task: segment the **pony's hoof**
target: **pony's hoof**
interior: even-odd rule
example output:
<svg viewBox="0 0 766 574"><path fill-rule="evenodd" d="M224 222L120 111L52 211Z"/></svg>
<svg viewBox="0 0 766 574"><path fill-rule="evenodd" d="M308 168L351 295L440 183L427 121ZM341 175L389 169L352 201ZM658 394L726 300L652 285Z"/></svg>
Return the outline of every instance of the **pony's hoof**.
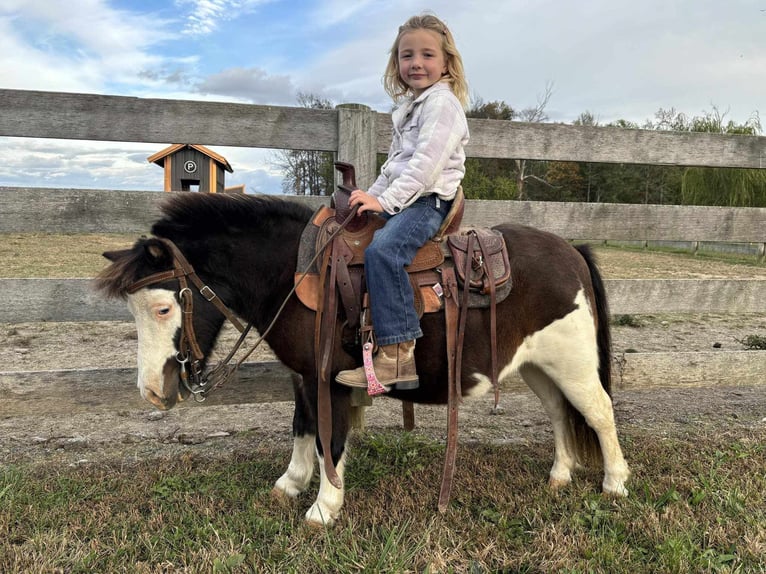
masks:
<svg viewBox="0 0 766 574"><path fill-rule="evenodd" d="M554 492L557 492L562 489L566 487L570 484L571 480L550 478L548 482L549 489Z"/></svg>
<svg viewBox="0 0 766 574"><path fill-rule="evenodd" d="M624 469L605 475L602 486L602 490L603 494L616 497L625 497L628 495L628 491L625 485L629 478L631 473L626 467Z"/></svg>
<svg viewBox="0 0 766 574"><path fill-rule="evenodd" d="M297 496L301 493L296 490L293 493L291 489L286 489L279 486L275 486L275 487L271 489L271 498L275 498L278 500L285 500L298 497Z"/></svg>
<svg viewBox="0 0 766 574"><path fill-rule="evenodd" d="M292 481L283 477L282 476L275 484L271 492L273 497L283 497L296 498L301 494L302 490Z"/></svg>
<svg viewBox="0 0 766 574"><path fill-rule="evenodd" d="M610 485L604 483L602 491L604 495L617 498L622 498L628 496L628 491L623 483L618 483Z"/></svg>
<svg viewBox="0 0 766 574"><path fill-rule="evenodd" d="M618 489L612 490L603 490L603 493L605 496L617 498L623 498L628 496L628 490L623 486Z"/></svg>
<svg viewBox="0 0 766 574"><path fill-rule="evenodd" d="M320 528L332 527L336 518L331 512L326 509L324 509L319 505L315 503L311 507L306 514L305 518L308 526Z"/></svg>

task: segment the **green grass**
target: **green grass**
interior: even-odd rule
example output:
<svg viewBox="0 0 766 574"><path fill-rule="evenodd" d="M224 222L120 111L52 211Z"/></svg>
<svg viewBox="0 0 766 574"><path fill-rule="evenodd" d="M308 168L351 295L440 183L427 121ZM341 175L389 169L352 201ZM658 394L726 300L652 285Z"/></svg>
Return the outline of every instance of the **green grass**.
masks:
<svg viewBox="0 0 766 574"><path fill-rule="evenodd" d="M636 432L622 439L633 471L628 498L614 499L599 494L601 475L595 468L580 472L571 486L554 495L545 486L550 461L550 445L461 447L451 506L444 516L436 511L444 445L411 433L368 434L354 440L346 477L347 495L342 515L334 528L326 530L306 527L302 516L316 495L316 483L294 502L271 497L272 482L284 471L290 452L263 448L251 454L213 460L188 456L127 464L120 462L72 467L14 465L0 472L0 571L5 572L363 572L765 572L766 554L766 434L741 430L733 433L702 433L693 437L668 438Z"/></svg>
<svg viewBox="0 0 766 574"><path fill-rule="evenodd" d="M743 339L737 341L747 350L766 350L766 337L758 335L746 335Z"/></svg>
<svg viewBox="0 0 766 574"><path fill-rule="evenodd" d="M593 246L599 249L621 250L634 252L653 253L680 255L698 259L717 261L725 263L747 265L745 266L763 267L763 262L755 255L750 255L700 249L696 253L688 249L676 247L666 247L655 245L648 247L620 243L616 244L610 244L598 243Z"/></svg>

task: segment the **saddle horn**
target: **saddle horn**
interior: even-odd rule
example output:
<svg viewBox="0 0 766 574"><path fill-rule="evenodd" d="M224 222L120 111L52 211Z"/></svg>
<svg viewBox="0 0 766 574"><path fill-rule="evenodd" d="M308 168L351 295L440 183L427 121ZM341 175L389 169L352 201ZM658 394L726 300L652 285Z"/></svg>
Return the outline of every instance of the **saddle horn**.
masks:
<svg viewBox="0 0 766 574"><path fill-rule="evenodd" d="M340 224L347 218L351 211L351 208L349 204L351 192L357 189L355 175L355 169L352 164L338 161L334 163L334 167L342 174L342 183L338 184L337 188L332 197L331 206L335 208L336 212L336 221ZM368 221L367 213L366 212L354 218L347 224L346 229L353 232L365 227Z"/></svg>

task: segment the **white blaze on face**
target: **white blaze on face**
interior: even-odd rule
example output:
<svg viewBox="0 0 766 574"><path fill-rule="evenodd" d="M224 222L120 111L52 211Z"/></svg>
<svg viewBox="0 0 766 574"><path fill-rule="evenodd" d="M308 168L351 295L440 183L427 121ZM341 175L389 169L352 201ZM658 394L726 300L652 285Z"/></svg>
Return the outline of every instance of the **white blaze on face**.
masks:
<svg viewBox="0 0 766 574"><path fill-rule="evenodd" d="M152 289L144 288L133 294L128 296L128 307L135 320L138 338L138 355L137 359L138 371L138 384L142 397L159 407L157 399L167 398L163 388L163 368L168 359L174 359L177 351L174 344L174 337L181 324L182 312L173 291L162 289Z"/></svg>

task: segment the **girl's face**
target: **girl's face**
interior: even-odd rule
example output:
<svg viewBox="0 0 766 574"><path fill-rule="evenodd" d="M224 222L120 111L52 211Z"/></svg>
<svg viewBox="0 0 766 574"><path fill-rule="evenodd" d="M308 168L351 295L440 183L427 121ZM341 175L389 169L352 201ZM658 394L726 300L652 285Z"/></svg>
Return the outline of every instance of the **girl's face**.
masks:
<svg viewBox="0 0 766 574"><path fill-rule="evenodd" d="M398 49L398 56L399 75L402 80L411 90L416 98L428 88L440 80L447 71L446 59L442 47L442 38L437 32L426 29L417 29L404 33L400 38Z"/></svg>

